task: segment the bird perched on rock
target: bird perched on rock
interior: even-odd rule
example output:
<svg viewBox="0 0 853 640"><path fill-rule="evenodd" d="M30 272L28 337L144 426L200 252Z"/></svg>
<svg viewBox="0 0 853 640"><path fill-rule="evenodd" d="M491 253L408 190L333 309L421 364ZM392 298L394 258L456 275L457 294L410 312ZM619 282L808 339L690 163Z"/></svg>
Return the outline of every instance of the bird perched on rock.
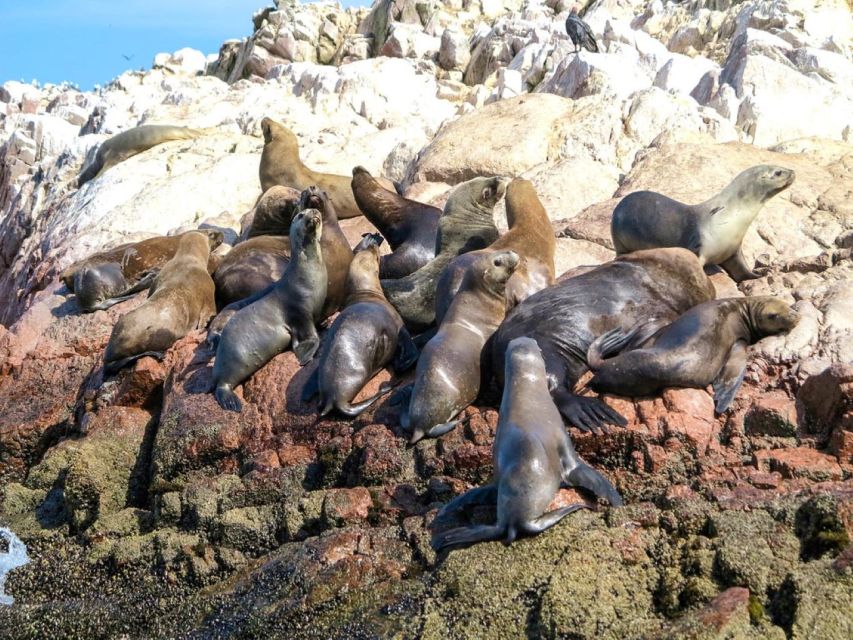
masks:
<svg viewBox="0 0 853 640"><path fill-rule="evenodd" d="M580 48L584 48L592 52L599 52L598 46L591 29L588 24L581 19L578 15L578 8L576 4L572 9L566 21L566 31L575 46L574 53L578 53Z"/></svg>

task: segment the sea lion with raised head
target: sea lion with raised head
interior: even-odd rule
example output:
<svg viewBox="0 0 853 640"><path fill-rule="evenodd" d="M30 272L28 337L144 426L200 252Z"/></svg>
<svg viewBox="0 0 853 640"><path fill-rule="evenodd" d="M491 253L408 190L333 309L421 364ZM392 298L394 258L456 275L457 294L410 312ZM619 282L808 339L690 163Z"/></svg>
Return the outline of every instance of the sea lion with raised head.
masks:
<svg viewBox="0 0 853 640"><path fill-rule="evenodd" d="M300 159L298 139L293 132L282 124L267 117L261 123L265 143L262 152L259 170L260 185L264 192L276 184L302 190L314 184L325 191L334 204L339 218L344 219L363 215L354 198L351 187L351 179L347 176L325 173L312 170L304 165ZM392 182L382 179L383 184L392 190L396 187Z"/></svg>
<svg viewBox="0 0 853 640"><path fill-rule="evenodd" d="M702 265L718 265L737 282L760 277L746 262L742 250L742 241L750 225L768 200L791 185L796 177L793 170L771 165L758 165L743 171L722 191L705 202L694 205L687 205L652 191L638 191L625 196L614 210L611 223L612 238L617 255L637 250L664 247L684 247L699 256Z"/></svg>
<svg viewBox="0 0 853 640"><path fill-rule="evenodd" d="M388 241L393 253L380 257L380 279L397 279L411 274L435 257L438 222L443 210L436 207L408 199L386 188L363 167L353 168L352 191L358 206L365 216Z"/></svg>
<svg viewBox="0 0 853 640"><path fill-rule="evenodd" d="M326 269L323 261L320 239L323 232L322 214L317 209L305 209L295 215L290 229L291 259L281 279L266 293L234 314L225 326L218 342L213 372L214 394L219 404L226 410L241 411L242 403L233 390L278 354L291 346L302 366L313 357L320 343L315 324L322 319L323 304L326 298Z"/></svg>
<svg viewBox="0 0 853 640"><path fill-rule="evenodd" d="M519 264L519 257L515 252L506 250L484 253L466 270L461 287L436 334L426 345L418 361L414 383L398 392L403 399L410 394L408 408L401 414L401 426L410 432L410 443L414 443L425 437L439 437L459 424L453 418L477 398L481 387L484 346L503 320L506 312L505 285Z"/></svg>
<svg viewBox="0 0 853 640"><path fill-rule="evenodd" d="M786 302L776 297L763 296L714 300L695 306L649 337L636 340L637 336L649 335L644 321L629 330L614 329L595 340L588 349L588 365L594 376L588 384L594 391L629 396L643 396L652 394L665 387L687 387L704 388L711 384L714 390L716 414L721 414L730 406L743 380L747 363L747 346L765 337L789 331L796 325L799 316ZM635 346L629 350L622 348L632 342Z"/></svg>
<svg viewBox="0 0 853 640"><path fill-rule="evenodd" d="M206 268L214 242L210 234L194 231L182 234L174 257L165 264L154 280L145 303L121 317L114 327L104 354L104 373L110 375L139 358L148 355L162 358L166 350L192 330L203 328L215 312L214 283Z"/></svg>
<svg viewBox="0 0 853 640"><path fill-rule="evenodd" d="M240 240L244 241L254 237L267 235L278 236L288 236L290 225L297 208L301 191L292 188L276 185L267 190L260 196L253 209L244 216L241 222Z"/></svg>
<svg viewBox="0 0 853 640"><path fill-rule="evenodd" d="M600 433L609 424L626 425L624 417L597 398L579 396L573 393L574 385L587 369L586 357L589 346L600 334L615 328L629 329L638 321L655 319L659 326L663 326L694 306L715 298L715 289L694 254L682 248L667 248L631 253L567 279L558 279L556 284L532 295L511 310L494 335L492 347L492 371L500 378L507 346L512 339L523 336L534 338L540 346L548 374L549 386L556 405L569 423L579 428Z"/></svg>
<svg viewBox="0 0 853 640"><path fill-rule="evenodd" d="M336 318L324 336L319 357L319 365L306 385L303 396L306 402L319 393L319 415L325 415L334 409L347 416L356 417L384 394L384 388L378 393L356 404L351 403L366 383L393 360L393 368L399 373L411 367L417 359L418 352L398 313L386 300L379 283L379 247L383 239L380 234L366 234L364 240L358 245L349 269L347 285L348 294L345 308Z"/></svg>
<svg viewBox="0 0 853 640"><path fill-rule="evenodd" d="M436 324L440 324L452 300L459 288L465 268L484 252L494 250L512 250L519 254L521 261L506 286L507 309L511 308L530 295L553 284L555 275L554 257L556 248L556 239L548 216L537 195L532 183L526 179L516 178L507 186L505 199L507 219L509 230L492 243L487 249L471 252L454 258L443 271L438 281L436 292Z"/></svg>
<svg viewBox="0 0 853 640"><path fill-rule="evenodd" d="M83 169L78 178L78 188L101 174L113 166L135 155L167 141L193 139L207 134L208 130L166 125L142 125L117 134L107 139L99 146L94 161Z"/></svg>
<svg viewBox="0 0 853 640"><path fill-rule="evenodd" d="M70 291L74 293L83 311L88 312L106 309L129 298L150 286L160 269L174 256L184 234L170 236L159 236L136 242L122 244L112 249L96 253L71 265L62 272L60 278ZM223 232L210 229L196 231L208 236L212 250L223 242ZM216 261L212 255L208 263L209 272Z"/></svg>
<svg viewBox="0 0 853 640"><path fill-rule="evenodd" d="M381 280L382 287L388 300L398 311L411 331L427 329L435 320L435 295L437 282L443 270L452 259L458 255L487 247L498 238L498 233L493 217L494 207L506 191L506 181L499 177L479 177L460 184L450 194L439 221L439 229L436 241L436 256L421 268L406 277L394 280Z"/></svg>
<svg viewBox="0 0 853 640"><path fill-rule="evenodd" d="M587 506L583 504L568 505L546 513L547 508L561 487L581 487L617 506L622 504L621 496L607 479L580 459L564 426L560 414L549 394L546 367L539 347L532 338L520 337L512 340L507 347L504 377L504 387L493 451L493 483L462 494L443 507L431 524L433 528L447 520L452 514L479 504L497 504L497 522L493 525L477 525L454 528L433 536L432 546L437 551L468 546L477 542L502 539L507 546L519 535L535 535L558 523L564 516Z"/></svg>

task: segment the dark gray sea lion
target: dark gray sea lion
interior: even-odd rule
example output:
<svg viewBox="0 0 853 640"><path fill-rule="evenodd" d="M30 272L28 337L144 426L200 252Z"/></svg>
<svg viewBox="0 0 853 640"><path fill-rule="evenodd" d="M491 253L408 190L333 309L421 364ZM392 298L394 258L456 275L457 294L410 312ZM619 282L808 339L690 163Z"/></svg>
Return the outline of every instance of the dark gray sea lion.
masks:
<svg viewBox="0 0 853 640"><path fill-rule="evenodd" d="M83 170L78 178L78 188L113 166L135 155L164 142L175 140L193 139L207 134L208 130L166 125L143 125L128 130L113 136L103 142L98 149L94 161Z"/></svg>
<svg viewBox="0 0 853 640"><path fill-rule="evenodd" d="M630 329L638 321L656 319L660 326L670 322L693 306L714 298L715 290L695 255L685 249L668 248L630 253L566 280L559 279L556 284L529 297L509 312L494 336L492 354L492 369L498 377L502 374L505 352L510 341L521 336L533 337L541 348L548 373L549 387L557 407L569 423L582 429L600 432L609 424L626 424L625 419L599 399L574 395L574 385L587 369L586 358L588 347L600 334L615 328Z"/></svg>
<svg viewBox="0 0 853 640"><path fill-rule="evenodd" d="M319 346L319 338L315 325L322 317L322 310L326 295L326 269L323 260L320 240L323 232L322 214L317 209L307 209L295 214L290 231L291 259L283 276L266 294L234 314L225 326L218 344L213 371L214 394L220 406L228 410L241 411L242 403L233 390L273 358L290 346L303 366L312 358Z"/></svg>
<svg viewBox="0 0 853 640"><path fill-rule="evenodd" d="M493 217L494 207L506 190L506 181L499 177L480 178L470 180L459 185L451 192L439 221L435 258L413 273L403 278L381 281L386 297L398 311L411 331L427 329L435 320L435 295L438 279L449 262L458 255L487 247L498 238L498 233Z"/></svg>
<svg viewBox="0 0 853 640"><path fill-rule="evenodd" d="M414 384L400 392L403 397L410 392L410 403L401 416L401 425L410 432L410 443L414 443L425 437L439 437L459 424L453 418L477 398L481 387L484 346L503 320L506 312L505 285L519 264L519 255L507 250L482 254L466 271L460 288L435 336L427 343L418 362Z"/></svg>
<svg viewBox="0 0 853 640"><path fill-rule="evenodd" d="M254 237L267 235L280 236L289 236L289 230L293 215L297 212L300 195L300 191L292 188L276 185L264 192L259 198L254 208L242 220L240 236L241 242Z"/></svg>
<svg viewBox="0 0 853 640"><path fill-rule="evenodd" d="M720 265L736 282L759 277L746 262L742 252L742 241L750 225L768 200L791 185L796 177L794 171L773 165L758 165L743 171L722 191L705 202L695 205L687 205L652 191L633 192L622 199L613 212L611 233L617 255L643 249L662 247L684 247L699 256L702 265Z"/></svg>
<svg viewBox="0 0 853 640"><path fill-rule="evenodd" d="M368 234L358 247L350 265L347 286L348 293L346 305L324 336L319 358L319 365L306 386L303 397L306 401L319 393L319 414L324 415L335 409L347 416L357 416L383 395L384 390L356 404L351 402L367 382L392 361L395 370L400 373L412 366L418 357L418 352L398 313L385 299L378 278L380 258L379 251L382 235Z"/></svg>
<svg viewBox="0 0 853 640"><path fill-rule="evenodd" d="M688 387L705 388L710 384L714 388L716 413L723 413L731 404L743 380L747 362L747 346L765 337L789 331L796 325L799 316L785 301L773 297L748 297L715 300L699 304L639 343L634 338L647 332L643 321L627 332L617 329L604 334L591 344L588 351L589 368L596 374L588 384L594 391L630 396L650 395L665 387ZM621 349L632 341L637 346L629 350Z"/></svg>
<svg viewBox="0 0 853 640"><path fill-rule="evenodd" d="M114 327L104 354L104 370L107 375L112 374L140 357L147 355L162 357L165 351L190 331L204 327L215 312L214 283L207 270L210 251L214 244L210 234L199 232L189 232L182 235L174 257L166 263L157 275L150 289L149 297L145 303L121 317Z"/></svg>
<svg viewBox="0 0 853 640"><path fill-rule="evenodd" d="M161 268L174 257L180 243L185 234L171 236L160 236L136 242L123 244L114 248L94 254L71 265L63 271L60 277L69 290L73 292L84 312L106 309L149 287ZM220 231L206 229L197 231L208 236L213 249L222 243L223 235ZM209 271L216 259L211 257L208 264Z"/></svg>
<svg viewBox="0 0 853 640"><path fill-rule="evenodd" d="M507 309L511 308L530 295L553 284L555 275L554 257L556 248L556 239L547 214L539 199L531 182L517 177L508 186L506 192L506 213L509 230L492 243L487 249L471 252L454 258L444 270L438 281L436 293L436 323L440 324L452 300L459 288L465 269L484 252L494 250L514 250L522 259L506 286Z"/></svg>
<svg viewBox="0 0 853 640"><path fill-rule="evenodd" d="M217 308L222 308L234 302L248 298L266 289L281 278L290 259L290 240L288 236L260 235L239 243L227 254L223 258L213 275L216 286L216 296Z"/></svg>
<svg viewBox="0 0 853 640"><path fill-rule="evenodd" d="M327 193L332 201L340 218L345 219L362 215L354 199L351 187L351 179L347 176L331 174L312 170L305 166L300 159L298 141L293 132L280 123L265 117L261 123L265 143L262 153L259 170L259 176L262 189L266 191L273 186L280 185L302 190L310 186L316 185ZM383 180L389 189L395 188L392 182Z"/></svg>
<svg viewBox="0 0 853 640"><path fill-rule="evenodd" d="M364 168L359 166L353 169L352 192L359 207L366 217L388 241L392 250L391 254L382 256L380 264L380 279L395 279L410 275L435 257L438 222L443 210L436 207L405 198L393 191L386 188Z"/></svg>
<svg viewBox="0 0 853 640"><path fill-rule="evenodd" d="M493 525L478 525L454 528L434 536L432 546L437 551L467 546L478 542L502 539L508 546L519 534L535 535L558 523L562 518L586 505L576 504L545 512L560 487L583 487L617 507L623 500L610 482L578 457L558 411L549 394L546 368L538 344L530 338L521 337L512 340L507 347L504 377L505 381L493 451L494 468L493 483L467 492L448 503L439 513L431 526L444 522L451 514L478 504L497 504L497 522Z"/></svg>

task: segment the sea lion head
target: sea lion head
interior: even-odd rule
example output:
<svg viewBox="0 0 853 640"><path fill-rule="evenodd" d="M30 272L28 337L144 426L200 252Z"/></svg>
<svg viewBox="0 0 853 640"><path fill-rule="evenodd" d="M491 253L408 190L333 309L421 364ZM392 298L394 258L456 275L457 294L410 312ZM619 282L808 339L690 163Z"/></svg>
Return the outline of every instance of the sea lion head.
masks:
<svg viewBox="0 0 853 640"><path fill-rule="evenodd" d="M349 294L361 291L368 290L382 292L379 284L380 246L384 239L380 234L365 233L359 243L354 250L354 255L348 270L346 287Z"/></svg>
<svg viewBox="0 0 853 640"><path fill-rule="evenodd" d="M223 232L217 229L207 228L203 229L200 229L201 232L207 235L209 244L209 250L212 251L222 244L224 240L224 236Z"/></svg>
<svg viewBox="0 0 853 640"><path fill-rule="evenodd" d="M505 357L505 380L509 380L515 376L526 374L531 377L536 377L540 376L544 379L546 375L544 362L539 345L533 338L522 336L511 340L508 345Z"/></svg>
<svg viewBox="0 0 853 640"><path fill-rule="evenodd" d="M290 226L295 213L299 208L299 200L300 192L290 187L275 185L266 190L259 199L255 207L250 224L249 237L261 235L288 235Z"/></svg>
<svg viewBox="0 0 853 640"><path fill-rule="evenodd" d="M757 165L746 170L737 176L734 181L739 184L738 196L745 196L750 193L756 201L763 203L790 186L795 181L795 172L790 169L773 165Z"/></svg>
<svg viewBox="0 0 853 640"><path fill-rule="evenodd" d="M298 148L298 142L296 137L293 132L282 124L266 116L261 122L261 126L264 138L265 144L268 144L274 141L285 144L294 148Z"/></svg>
<svg viewBox="0 0 853 640"><path fill-rule="evenodd" d="M502 295L507 282L519 265L520 257L516 252L509 250L488 252L477 259L472 266L474 272L480 276L487 289Z"/></svg>
<svg viewBox="0 0 853 640"><path fill-rule="evenodd" d="M292 242L298 247L306 247L311 244L318 242L322 235L322 214L316 209L310 208L298 212L294 217L290 229L290 234Z"/></svg>
<svg viewBox="0 0 853 640"><path fill-rule="evenodd" d="M445 212L468 208L472 205L482 211L487 211L490 215L496 203L503 197L506 190L507 180L501 177L478 177L457 185L450 194L445 205Z"/></svg>
<svg viewBox="0 0 853 640"><path fill-rule="evenodd" d="M769 296L745 298L745 302L748 307L753 331L757 336L762 337L788 332L795 327L799 320L799 314L786 302L780 298Z"/></svg>
<svg viewBox="0 0 853 640"><path fill-rule="evenodd" d="M311 208L316 209L324 213L329 205L329 199L327 193L317 186L309 186L301 192L298 204L299 210Z"/></svg>

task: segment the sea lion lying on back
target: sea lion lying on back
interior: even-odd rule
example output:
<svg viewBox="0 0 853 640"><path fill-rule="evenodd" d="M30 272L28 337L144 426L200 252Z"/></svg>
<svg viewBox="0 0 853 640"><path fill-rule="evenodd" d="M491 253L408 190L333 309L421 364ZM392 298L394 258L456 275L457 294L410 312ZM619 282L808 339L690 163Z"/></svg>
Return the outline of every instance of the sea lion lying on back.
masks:
<svg viewBox="0 0 853 640"><path fill-rule="evenodd" d="M113 136L104 141L98 149L94 161L83 170L78 178L78 188L90 180L98 176L113 166L135 155L164 142L175 140L193 139L207 134L208 130L166 125L143 125L128 130Z"/></svg>
<svg viewBox="0 0 853 640"><path fill-rule="evenodd" d="M411 274L435 257L438 224L442 209L405 198L393 191L386 188L364 168L360 166L353 168L352 191L358 206L365 216L389 242L392 253L381 257L380 279L396 279Z"/></svg>
<svg viewBox="0 0 853 640"><path fill-rule="evenodd" d="M354 199L348 176L325 173L312 170L305 166L300 159L298 140L291 130L270 118L264 118L261 123L265 144L262 152L259 170L260 185L264 191L276 185L287 186L301 190L314 185L325 191L334 204L339 218L344 219L362 215ZM393 182L382 179L383 185L390 189L395 189Z"/></svg>
<svg viewBox="0 0 853 640"><path fill-rule="evenodd" d="M743 380L747 362L747 346L767 336L790 331L800 318L783 300L769 296L713 300L697 305L646 339L634 339L649 332L650 326L642 321L627 332L617 329L604 334L591 344L588 351L588 365L595 375L588 384L594 391L630 396L642 396L654 393L665 387L690 387L703 388L713 384L716 413L723 413L731 404ZM631 342L636 346L622 350Z"/></svg>
<svg viewBox="0 0 853 640"><path fill-rule="evenodd" d="M687 205L652 191L638 191L625 196L614 210L611 225L611 233L617 255L643 249L662 247L684 247L699 256L702 265L720 265L736 282L759 277L746 262L742 252L742 241L750 225L768 200L791 185L796 177L794 171L773 165L759 165L743 171L722 191L705 202L695 205Z"/></svg>
<svg viewBox="0 0 853 640"><path fill-rule="evenodd" d="M151 287L149 297L145 303L121 317L114 327L104 354L104 374L112 374L140 357L148 355L159 357L178 340L191 331L205 326L215 311L214 284L206 268L213 243L209 234L193 231L181 235L178 247L173 258L166 263L157 275Z"/></svg>
<svg viewBox="0 0 853 640"><path fill-rule="evenodd" d="M83 312L90 312L106 309L149 287L160 270L174 255L185 234L170 236L159 236L136 242L123 244L111 249L94 254L69 266L60 275L61 280L76 297ZM206 229L197 231L208 236L212 250L223 242L223 234L217 230ZM216 260L212 254L207 264L211 271Z"/></svg>

